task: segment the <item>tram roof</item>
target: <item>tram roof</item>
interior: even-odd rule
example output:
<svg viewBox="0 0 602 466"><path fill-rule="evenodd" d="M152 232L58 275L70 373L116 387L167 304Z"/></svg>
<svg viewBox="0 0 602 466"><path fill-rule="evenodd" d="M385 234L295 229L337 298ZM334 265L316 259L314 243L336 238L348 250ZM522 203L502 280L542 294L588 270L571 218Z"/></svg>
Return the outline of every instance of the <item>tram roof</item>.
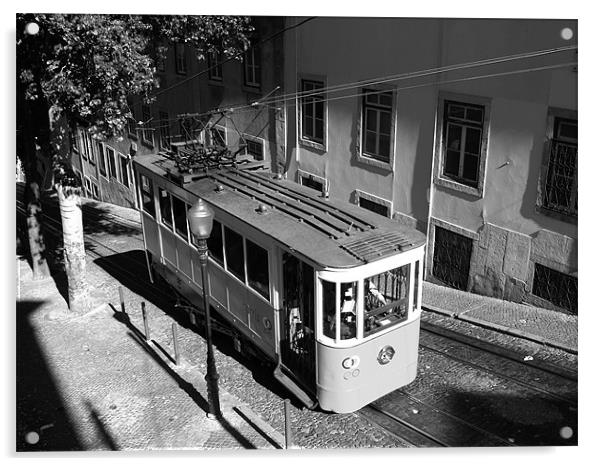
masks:
<svg viewBox="0 0 602 466"><path fill-rule="evenodd" d="M323 197L315 190L284 179L278 179L269 172L248 170L242 165L181 177L173 160L162 155L136 156L135 162L164 178L168 178L183 189L201 198L218 209L225 211L245 223L284 244L316 263L326 267L344 268L357 266L422 246L425 242L425 235L415 229L355 205ZM190 179L179 183L178 179ZM224 186L222 190L217 189L218 185ZM262 211L260 205L267 206Z"/></svg>

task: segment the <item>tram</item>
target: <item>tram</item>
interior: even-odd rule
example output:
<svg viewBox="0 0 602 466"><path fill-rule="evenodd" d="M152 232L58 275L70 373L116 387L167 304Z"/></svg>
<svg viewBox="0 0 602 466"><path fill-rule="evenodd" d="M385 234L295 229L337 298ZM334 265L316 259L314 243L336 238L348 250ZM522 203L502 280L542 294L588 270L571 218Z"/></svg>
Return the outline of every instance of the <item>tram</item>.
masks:
<svg viewBox="0 0 602 466"><path fill-rule="evenodd" d="M140 210L149 269L165 280L198 309L203 309L203 292L199 256L187 223L187 210L201 197L216 213L209 244L208 291L211 308L232 327L235 348L242 341L273 365L275 377L305 405L339 413L353 412L384 395L413 381L416 377L425 237L421 232L355 205L329 199L317 191L255 168L253 164L206 170L196 173L182 173L173 159L165 154L135 156L134 163L139 188Z"/></svg>

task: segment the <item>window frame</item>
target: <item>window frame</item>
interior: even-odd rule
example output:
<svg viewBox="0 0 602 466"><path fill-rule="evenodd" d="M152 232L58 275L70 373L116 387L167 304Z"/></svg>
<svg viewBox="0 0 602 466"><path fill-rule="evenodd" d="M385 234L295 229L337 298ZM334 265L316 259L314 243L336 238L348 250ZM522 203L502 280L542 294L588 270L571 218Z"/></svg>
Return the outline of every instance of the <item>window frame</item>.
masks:
<svg viewBox="0 0 602 466"><path fill-rule="evenodd" d="M108 160L107 169L107 179L113 178L119 181L119 177L118 166L116 156L117 158L117 151L110 146L106 145L105 148L105 152L107 156L107 162ZM110 152L114 153L111 158Z"/></svg>
<svg viewBox="0 0 602 466"><path fill-rule="evenodd" d="M377 214L387 218L392 218L393 212L393 202L386 199L366 192L358 189L357 188L354 192L355 199L354 200L355 204L369 211ZM383 206L387 209L387 215L385 216L380 213L361 205L360 203L361 199Z"/></svg>
<svg viewBox="0 0 602 466"><path fill-rule="evenodd" d="M321 193L325 197L329 197L329 189L330 187L329 180L325 178L300 169L297 169L297 182L301 185L317 191ZM304 180L308 180L311 183L318 183L322 185L321 189L317 189L311 185L302 183Z"/></svg>
<svg viewBox="0 0 602 466"><path fill-rule="evenodd" d="M174 45L175 61L175 70L176 74L185 75L187 74L187 65L186 46L183 42L179 42Z"/></svg>
<svg viewBox="0 0 602 466"><path fill-rule="evenodd" d="M209 81L216 83L223 83L223 67L221 62L222 60L222 54L214 51L207 54L207 59L208 77Z"/></svg>
<svg viewBox="0 0 602 466"><path fill-rule="evenodd" d="M545 139L543 146L542 162L539 177L536 202L535 207L537 212L550 217L558 219L571 224L577 224L578 218L577 200L578 188L578 140L574 142L561 140L555 137L556 122L567 121L574 121L578 128L578 115L577 111L553 107L548 107L547 120ZM573 178L573 185L571 193L570 205L568 209L559 208L555 208L546 203L545 195L550 168L553 148L556 141L563 144L576 146L576 157Z"/></svg>
<svg viewBox="0 0 602 466"><path fill-rule="evenodd" d="M325 152L327 151L328 115L327 94L325 90L327 87L326 77L322 76L306 75L300 75L298 82L298 88L300 93L305 93L304 85L310 83L322 85L316 89L322 89L320 96L312 95L308 97L303 95L298 97L298 131L300 144L305 146ZM305 105L311 104L313 111L312 125L314 130L316 125L315 110L316 103L321 99L322 105L322 140L305 135L304 130L305 114L304 109ZM305 101L310 99L310 103Z"/></svg>
<svg viewBox="0 0 602 466"><path fill-rule="evenodd" d="M365 164L382 168L388 171L393 171L396 146L397 97L397 92L395 88L384 86L376 87L362 87L359 91L359 106L357 144L357 152L356 157L357 161ZM365 139L367 132L365 125L367 121L366 115L368 110L372 110L384 113L388 108L384 105L367 101L370 96L380 96L383 94L390 94L391 101L390 112L389 145L389 152L386 161L378 155L367 153L365 150ZM380 113L378 113L378 122L380 128ZM379 132L376 136L380 136Z"/></svg>
<svg viewBox="0 0 602 466"><path fill-rule="evenodd" d="M131 169L131 165L128 157L120 152L118 152L119 160L119 176L118 180L121 184L129 189L132 184ZM124 161L126 170L125 175L123 171L124 166ZM125 181L125 176L127 176L127 184Z"/></svg>
<svg viewBox="0 0 602 466"><path fill-rule="evenodd" d="M481 198L484 196L484 191L489 143L491 108L491 99L486 97L445 92L440 92L439 97L437 111L436 142L435 159L435 170L433 170L433 183L437 185L449 188ZM448 123L446 108L446 103L470 106L478 106L483 107L483 120L481 126L481 133L479 159L477 166L478 172L475 187L462 182L457 178L445 174L445 170L446 154L444 146L444 136Z"/></svg>
<svg viewBox="0 0 602 466"><path fill-rule="evenodd" d="M248 88L251 88L255 91L261 88L261 76L262 72L261 61L261 47L258 45L253 45L244 52L242 64L243 80L243 85ZM252 76L249 76L248 70L252 69Z"/></svg>
<svg viewBox="0 0 602 466"><path fill-rule="evenodd" d="M250 135L243 133L241 136L241 143L245 143L250 140L252 143L261 144L262 150L262 159L260 160L256 159L254 155L248 152L248 143L244 150L244 155L248 155L252 157L257 161L266 161L265 144L265 140L259 137Z"/></svg>
<svg viewBox="0 0 602 466"><path fill-rule="evenodd" d="M108 166L106 156L106 146L98 140L99 158L99 162L98 167L100 176L101 176L108 180L109 179L108 170Z"/></svg>

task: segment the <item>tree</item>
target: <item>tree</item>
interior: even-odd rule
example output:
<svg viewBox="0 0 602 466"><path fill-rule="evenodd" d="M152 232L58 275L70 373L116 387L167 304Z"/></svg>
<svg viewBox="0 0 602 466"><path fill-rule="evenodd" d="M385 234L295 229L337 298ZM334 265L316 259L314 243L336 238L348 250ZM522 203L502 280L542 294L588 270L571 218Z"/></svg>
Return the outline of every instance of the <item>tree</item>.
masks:
<svg viewBox="0 0 602 466"><path fill-rule="evenodd" d="M156 60L163 59L170 43L182 42L194 48L200 60L213 50L223 53L226 58L236 56L249 45L249 36L252 31L249 18L232 16L176 16L49 14L17 14L17 39L18 147L25 169L28 197L28 231L35 276L48 275L44 254L44 242L40 227L41 219L39 180L35 169L37 152L53 161L54 185L58 195L63 229L64 264L69 286L69 308L75 312L84 312L88 308L85 274L85 255L80 200L80 181L75 177L70 164L70 130L77 121L84 122L93 137L103 139L121 136L132 113L128 105L128 96L142 96L149 104L152 100L151 92L160 85L156 76ZM23 32L32 21L40 28L37 34L27 36Z"/></svg>

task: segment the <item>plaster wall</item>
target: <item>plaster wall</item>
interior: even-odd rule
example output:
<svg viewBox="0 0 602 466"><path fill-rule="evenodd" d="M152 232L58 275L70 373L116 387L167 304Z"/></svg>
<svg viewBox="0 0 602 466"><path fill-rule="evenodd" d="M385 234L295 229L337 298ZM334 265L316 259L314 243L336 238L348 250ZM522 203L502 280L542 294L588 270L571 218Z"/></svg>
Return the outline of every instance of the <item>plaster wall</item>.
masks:
<svg viewBox="0 0 602 466"><path fill-rule="evenodd" d="M429 222L430 218L469 233L474 242L469 288L480 293L522 301L530 290L534 260L576 274L577 225L537 212L536 207L549 107L577 110L577 75L573 66L565 65L578 59L574 50L510 59L504 58L528 52L554 49L577 44L577 23L569 20L483 20L376 18L319 18L302 26L285 40L285 80L287 93L295 92L300 76L309 75L324 77L327 87L446 66L458 68L442 73L431 73L390 83L396 89L394 165L390 169L371 166L357 160L358 122L361 102L357 88L327 94L327 146L325 152L310 148L299 142L296 108L288 110L287 177L293 178L298 168L330 180L330 196L354 202L353 191L359 189L393 202L392 216L406 222ZM437 105L442 92L486 98L490 105L489 135L482 194L476 195L433 183L432 163L436 149ZM564 40L560 33L567 26L575 33L571 40ZM501 58L496 64L475 66L474 61ZM429 231L432 252L432 227Z"/></svg>

